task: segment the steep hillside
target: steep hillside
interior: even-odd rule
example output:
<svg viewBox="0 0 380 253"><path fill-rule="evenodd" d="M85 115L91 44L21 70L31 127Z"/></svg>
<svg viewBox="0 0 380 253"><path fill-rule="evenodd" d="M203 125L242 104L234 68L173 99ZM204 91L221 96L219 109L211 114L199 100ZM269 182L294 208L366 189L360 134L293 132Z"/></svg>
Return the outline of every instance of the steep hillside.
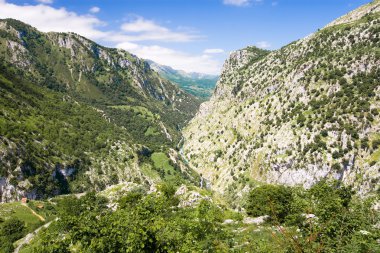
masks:
<svg viewBox="0 0 380 253"><path fill-rule="evenodd" d="M16 199L23 195L36 198L71 192L78 192L91 189L102 189L108 185L126 181L134 181L148 185L167 176L168 169L159 168L149 156L154 152L163 152L162 159L169 161L168 152L174 157L171 150L182 137L178 129L193 116L199 104L198 100L184 92L152 70L147 63L124 51L102 47L76 34L41 33L29 26L18 21L9 19L0 21L0 142L0 202ZM173 177L182 175L178 165L170 165L170 173Z"/></svg>
<svg viewBox="0 0 380 253"><path fill-rule="evenodd" d="M197 171L210 181L213 188L228 195L233 200L261 182L309 186L323 178L335 178L355 187L361 194L378 190L380 175L380 137L379 133L380 81L380 1L375 1L350 13L311 35L275 51L266 52L250 47L233 53L226 62L218 84L211 100L201 105L200 111L184 131L185 142L183 148L183 153Z"/></svg>
<svg viewBox="0 0 380 253"><path fill-rule="evenodd" d="M136 118L135 114L146 116L144 110L147 109L154 119L153 123L145 117L146 125L151 124L153 128L150 132L160 136L163 142L179 137L177 127L192 117L197 109L199 102L193 97L185 93L173 84L162 78L152 70L146 62L122 50L106 48L76 34L52 33L42 33L27 25L15 20L8 19L0 21L1 38L0 43L0 55L2 62L11 66L17 67L24 76L33 82L57 91L63 91L83 101L91 103L99 109L103 110L107 116L116 121L122 121L120 114L130 113L129 118ZM138 140L144 139L142 133L137 133L135 125L128 130L134 131ZM129 123L136 120L129 122L118 122L128 128ZM146 109L139 110L139 105ZM145 125L142 130L148 130Z"/></svg>
<svg viewBox="0 0 380 253"><path fill-rule="evenodd" d="M201 99L202 100L206 100L210 98L212 94L218 80L219 76L214 75L210 75L198 73L188 73L180 70L176 70L168 66L161 65L152 61L148 61L150 67L156 71L162 76L171 81L179 85L182 89L191 94Z"/></svg>

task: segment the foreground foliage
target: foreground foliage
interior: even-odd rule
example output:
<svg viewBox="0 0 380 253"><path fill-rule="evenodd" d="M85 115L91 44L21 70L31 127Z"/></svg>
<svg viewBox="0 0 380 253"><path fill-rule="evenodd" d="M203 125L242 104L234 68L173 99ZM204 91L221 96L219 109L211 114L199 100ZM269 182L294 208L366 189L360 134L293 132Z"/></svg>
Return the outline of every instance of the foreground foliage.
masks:
<svg viewBox="0 0 380 253"><path fill-rule="evenodd" d="M372 207L374 199L370 198L365 200L358 199L350 188L344 186L339 182L331 182L321 181L308 190L278 186L268 185L256 188L250 193L247 203L247 212L256 215L270 215L269 222L277 227L291 252L378 252L380 249L380 245L378 241L380 237L379 227L379 212L374 210ZM296 228L298 232L296 232L291 228Z"/></svg>
<svg viewBox="0 0 380 253"><path fill-rule="evenodd" d="M69 252L73 251L90 252L196 252L206 250L228 249L231 237L222 228L221 222L223 218L223 214L221 210L210 202L201 202L196 209L190 208L184 209L173 206L176 202L175 197L166 194L158 195L154 194L146 196L135 191L120 200L120 206L115 212L108 208L106 199L89 194L80 199L73 197L66 198L59 203L60 220L41 236L39 244L34 248L34 252Z"/></svg>
<svg viewBox="0 0 380 253"><path fill-rule="evenodd" d="M171 184L160 185L158 193L147 194L142 190L134 190L119 199L117 210L112 210L106 198L91 193L79 199L75 197L63 197L57 204L59 220L43 231L30 247L25 248L23 252L277 252L379 252L380 245L377 241L380 237L378 227L380 214L372 209L373 199L362 200L356 199L350 189L335 183L320 182L309 190L279 186L264 186L257 188L249 195L247 203L247 213L254 215L270 215L267 223L260 225L243 223L241 215L209 201L203 199L196 207L178 208L179 199L175 194L175 186ZM223 222L228 219L233 222Z"/></svg>

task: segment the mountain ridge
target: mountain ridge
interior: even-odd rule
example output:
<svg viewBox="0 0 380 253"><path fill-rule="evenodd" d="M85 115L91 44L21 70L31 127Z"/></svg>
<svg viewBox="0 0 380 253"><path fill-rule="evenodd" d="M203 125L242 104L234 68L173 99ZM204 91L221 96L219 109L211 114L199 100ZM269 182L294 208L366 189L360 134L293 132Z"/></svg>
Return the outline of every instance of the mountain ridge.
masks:
<svg viewBox="0 0 380 253"><path fill-rule="evenodd" d="M160 154L160 159L177 162L176 166L170 166L170 173L177 176L181 175L179 162L175 161L175 154L169 155L181 137L179 130L194 114L199 104L199 100L183 91L174 84L160 76L149 67L148 63L123 50L103 47L79 35L71 33L42 33L28 25L13 19L0 20L1 96L1 113L5 117L0 121L1 139L0 201L10 201L25 196L32 198L40 198L63 193L83 191L87 189L100 190L111 184L127 181L135 181L142 184L151 185L163 178L168 171L156 168L150 156L154 151Z"/></svg>
<svg viewBox="0 0 380 253"><path fill-rule="evenodd" d="M327 27L305 38L273 51L250 47L233 52L225 62L221 76L210 100L202 104L193 119L199 100L181 90L151 69L147 62L121 50L105 48L76 34L42 33L16 20L0 21L0 252L274 252L278 253L345 252L380 252L380 16L376 9L380 2L376 0L375 5L364 6L351 13L346 23Z"/></svg>
<svg viewBox="0 0 380 253"><path fill-rule="evenodd" d="M305 38L292 43L282 48L259 57L249 52L249 48L234 52L226 62L214 93L210 101L203 103L199 111L184 131L184 153L194 168L212 183L214 189L230 197L231 201L243 195L260 182L309 186L324 178L333 178L341 180L363 194L375 191L380 176L377 161L378 97L379 91L378 87L380 58L379 45L379 1L364 6L348 14L358 19L327 27Z"/></svg>

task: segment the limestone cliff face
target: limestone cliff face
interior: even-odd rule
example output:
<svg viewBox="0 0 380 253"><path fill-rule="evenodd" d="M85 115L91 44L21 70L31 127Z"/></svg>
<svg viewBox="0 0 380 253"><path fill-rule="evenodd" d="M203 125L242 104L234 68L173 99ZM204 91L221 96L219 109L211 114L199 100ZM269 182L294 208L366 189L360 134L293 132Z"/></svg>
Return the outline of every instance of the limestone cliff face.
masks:
<svg viewBox="0 0 380 253"><path fill-rule="evenodd" d="M366 193L376 190L380 176L379 170L380 142L379 130L380 82L380 6L379 1L375 1L352 12L332 23L325 28L305 38L290 44L276 51L268 52L251 47L233 53L226 62L215 92L210 101L202 104L198 113L184 131L185 142L183 147L184 153L193 167L212 183L213 188L232 197L240 196L258 182L276 183L308 187L323 178L335 178L355 187L361 193Z"/></svg>
<svg viewBox="0 0 380 253"><path fill-rule="evenodd" d="M222 73L219 80L215 90L214 97L221 98L223 97L227 99L231 96L235 96L237 91L241 88L243 80L237 77L235 71L255 62L266 56L270 51L259 49L255 47L248 47L244 49L231 52L230 56L225 62L222 69Z"/></svg>

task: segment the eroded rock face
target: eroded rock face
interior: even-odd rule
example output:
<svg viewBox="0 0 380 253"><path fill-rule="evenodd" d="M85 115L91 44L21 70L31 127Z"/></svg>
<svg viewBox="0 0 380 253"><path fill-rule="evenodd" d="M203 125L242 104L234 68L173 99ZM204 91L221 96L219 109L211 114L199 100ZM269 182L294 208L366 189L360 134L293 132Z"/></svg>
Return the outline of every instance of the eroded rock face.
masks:
<svg viewBox="0 0 380 253"><path fill-rule="evenodd" d="M307 37L275 51L268 53L248 48L232 53L230 58L226 62L215 92L210 101L202 104L198 113L184 131L185 142L183 148L183 153L195 169L211 182L212 188L220 192L231 195L231 199L242 196L241 191L254 186L256 181L289 185L301 185L307 188L323 178L336 179L353 186L361 194L367 194L377 189L380 178L378 159L379 149L374 143L380 138L377 134L379 130L380 89L379 78L380 55L374 53L380 45L380 37L379 0L354 11L332 23L325 28Z"/></svg>
<svg viewBox="0 0 380 253"><path fill-rule="evenodd" d="M200 192L193 190L189 190L186 185L181 185L177 190L175 194L180 200L179 207L192 207L197 205L203 200L212 201L211 197L202 195Z"/></svg>
<svg viewBox="0 0 380 253"><path fill-rule="evenodd" d="M6 179L8 178L0 178L0 202L5 202L19 198L20 194L21 193L17 192L15 187L8 182L10 181Z"/></svg>

